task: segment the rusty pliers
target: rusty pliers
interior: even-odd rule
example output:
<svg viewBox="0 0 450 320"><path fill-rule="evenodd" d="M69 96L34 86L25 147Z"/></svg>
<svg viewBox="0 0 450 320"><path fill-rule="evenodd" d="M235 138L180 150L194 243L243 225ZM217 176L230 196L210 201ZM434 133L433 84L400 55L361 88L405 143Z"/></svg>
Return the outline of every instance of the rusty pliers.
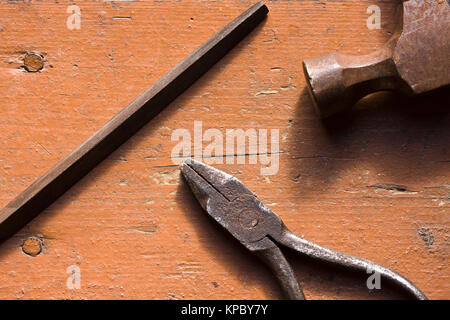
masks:
<svg viewBox="0 0 450 320"><path fill-rule="evenodd" d="M221 171L191 159L181 165L182 172L197 199L205 211L227 230L249 250L257 255L271 268L278 280L285 295L290 299L305 299L303 292L289 264L276 243L286 246L302 254L327 263L340 266L362 272L377 272L382 280L386 280L406 291L410 295L416 299L425 300L426 296L412 283L404 277L387 268L367 260L325 248L297 236L287 229L278 215L273 212L268 208L249 190L236 178Z"/></svg>

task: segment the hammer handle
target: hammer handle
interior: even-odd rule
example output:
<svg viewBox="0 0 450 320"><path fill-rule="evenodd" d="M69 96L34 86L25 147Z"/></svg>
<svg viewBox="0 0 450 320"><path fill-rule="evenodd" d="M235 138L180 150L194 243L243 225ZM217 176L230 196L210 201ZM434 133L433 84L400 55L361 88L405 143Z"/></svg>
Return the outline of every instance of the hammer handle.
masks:
<svg viewBox="0 0 450 320"><path fill-rule="evenodd" d="M317 112L323 118L348 109L364 96L377 91L388 90L399 90L409 92L410 90L408 86L398 74L392 55L392 50L386 47L371 54L360 56L353 56L336 53L332 53L303 61L303 69L312 99Z"/></svg>

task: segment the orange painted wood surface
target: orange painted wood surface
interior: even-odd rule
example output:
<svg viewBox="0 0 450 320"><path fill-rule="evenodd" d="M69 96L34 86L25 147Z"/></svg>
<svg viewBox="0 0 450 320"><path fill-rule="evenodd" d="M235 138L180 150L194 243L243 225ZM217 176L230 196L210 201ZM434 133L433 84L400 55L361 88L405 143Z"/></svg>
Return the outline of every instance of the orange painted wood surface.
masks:
<svg viewBox="0 0 450 320"><path fill-rule="evenodd" d="M216 164L218 168L237 176L296 233L321 245L378 262L408 277L431 299L449 299L450 118L446 99L434 96L413 100L392 94L378 94L360 102L358 110L323 123L314 113L301 68L301 60L337 50L350 54L365 54L381 47L394 31L394 1L286 1L266 1L270 11L268 19L183 95L81 181L12 238L0 245L0 299L279 299L281 294L276 282L266 267L224 232L203 213L170 157L176 141L171 141L173 130L186 128L193 134L194 121L202 121L203 129L216 128L225 134L226 129L280 129L279 172L274 175L261 175L261 164L238 164ZM37 178L91 135L127 104L217 31L251 5L252 1L208 1L204 0L156 1L0 1L0 207L4 206ZM365 280L311 262L286 252L308 299L360 299L401 297L393 292L367 293ZM38 52L46 60L41 72L27 72L22 66L26 52ZM74 3L81 9L81 29L69 30L66 25L68 7ZM366 24L370 4L381 7L381 30L369 30ZM67 267L78 266L81 272L81 289L72 290L67 287Z"/></svg>

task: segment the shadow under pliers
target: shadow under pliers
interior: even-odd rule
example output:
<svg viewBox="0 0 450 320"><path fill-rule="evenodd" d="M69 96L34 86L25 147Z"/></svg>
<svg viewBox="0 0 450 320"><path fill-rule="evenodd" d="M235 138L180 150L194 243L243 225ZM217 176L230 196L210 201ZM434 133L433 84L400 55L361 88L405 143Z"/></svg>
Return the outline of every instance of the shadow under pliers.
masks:
<svg viewBox="0 0 450 320"><path fill-rule="evenodd" d="M277 278L286 297L292 299L303 300L305 297L292 269L277 244L283 245L311 258L333 265L355 270L365 274L369 271L378 273L381 278L399 287L415 299L426 300L426 296L409 280L395 272L374 262L322 247L295 235L285 226L280 217L268 208L249 190L236 178L221 171L191 159L181 165L182 173L192 190L195 196L205 211L238 240L249 250L261 258L271 269Z"/></svg>

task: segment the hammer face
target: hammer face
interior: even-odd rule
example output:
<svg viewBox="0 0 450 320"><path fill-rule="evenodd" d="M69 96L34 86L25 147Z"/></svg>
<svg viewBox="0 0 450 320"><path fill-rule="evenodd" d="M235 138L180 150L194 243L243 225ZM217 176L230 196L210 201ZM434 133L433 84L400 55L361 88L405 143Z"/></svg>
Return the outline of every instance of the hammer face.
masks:
<svg viewBox="0 0 450 320"><path fill-rule="evenodd" d="M345 108L350 103L345 99L335 99L336 93L341 94L345 89L345 85L343 79L343 68L336 60L336 54L331 54L306 60L303 63L303 69L308 85L308 89L314 105L314 107L318 115L323 118L333 114Z"/></svg>

